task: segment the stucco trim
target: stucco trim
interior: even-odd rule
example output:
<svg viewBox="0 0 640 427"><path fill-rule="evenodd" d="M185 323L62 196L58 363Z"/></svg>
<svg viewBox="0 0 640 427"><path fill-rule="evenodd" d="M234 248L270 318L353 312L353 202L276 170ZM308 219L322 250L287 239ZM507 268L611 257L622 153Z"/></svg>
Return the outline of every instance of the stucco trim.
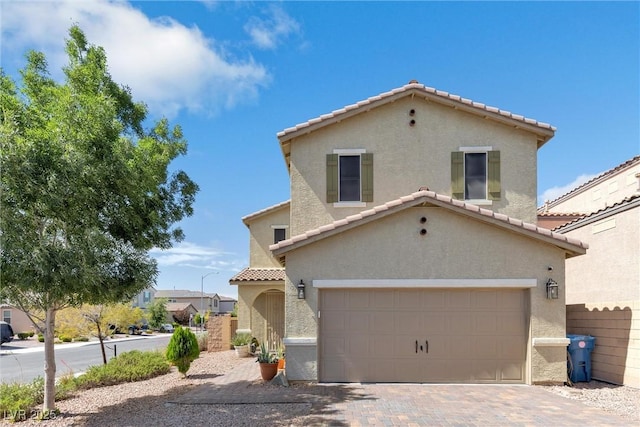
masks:
<svg viewBox="0 0 640 427"><path fill-rule="evenodd" d="M347 279L343 280L323 279L313 280L311 285L315 288L325 289L336 288L521 288L519 289L534 288L537 286L537 279L533 278L526 278L524 279Z"/></svg>
<svg viewBox="0 0 640 427"><path fill-rule="evenodd" d="M285 346L317 346L317 337L286 337L282 339Z"/></svg>
<svg viewBox="0 0 640 427"><path fill-rule="evenodd" d="M570 341L568 338L533 338L532 343L534 347L566 347L569 345Z"/></svg>

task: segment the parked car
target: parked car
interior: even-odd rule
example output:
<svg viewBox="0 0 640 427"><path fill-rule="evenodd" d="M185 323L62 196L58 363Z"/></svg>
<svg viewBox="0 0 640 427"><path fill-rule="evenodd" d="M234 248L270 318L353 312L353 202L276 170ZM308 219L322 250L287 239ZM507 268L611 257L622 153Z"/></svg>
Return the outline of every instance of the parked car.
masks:
<svg viewBox="0 0 640 427"><path fill-rule="evenodd" d="M174 333L174 328L172 324L162 324L160 327L160 332Z"/></svg>
<svg viewBox="0 0 640 427"><path fill-rule="evenodd" d="M137 335L142 334L143 331L142 328L137 325L130 325L128 328L128 334L131 335Z"/></svg>
<svg viewBox="0 0 640 427"><path fill-rule="evenodd" d="M5 343L8 342L12 341L14 334L14 332L10 324L6 322L2 321L0 321L0 345Z"/></svg>

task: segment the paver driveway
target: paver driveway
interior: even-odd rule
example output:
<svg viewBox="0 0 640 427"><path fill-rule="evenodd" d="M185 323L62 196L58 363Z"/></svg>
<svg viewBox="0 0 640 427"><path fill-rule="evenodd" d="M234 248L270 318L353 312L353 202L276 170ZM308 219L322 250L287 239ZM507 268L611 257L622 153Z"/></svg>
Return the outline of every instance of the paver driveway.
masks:
<svg viewBox="0 0 640 427"><path fill-rule="evenodd" d="M629 421L596 408L587 406L580 402L553 394L541 387L518 385L442 385L420 384L326 384L298 385L286 388L260 384L258 365L250 360L230 373L221 377L215 385L200 386L188 394L172 400L171 404L225 404L236 405L264 403L296 405L295 414L308 413L307 425L354 426L378 425L389 426L492 426L498 425L523 426L618 426L630 425Z"/></svg>

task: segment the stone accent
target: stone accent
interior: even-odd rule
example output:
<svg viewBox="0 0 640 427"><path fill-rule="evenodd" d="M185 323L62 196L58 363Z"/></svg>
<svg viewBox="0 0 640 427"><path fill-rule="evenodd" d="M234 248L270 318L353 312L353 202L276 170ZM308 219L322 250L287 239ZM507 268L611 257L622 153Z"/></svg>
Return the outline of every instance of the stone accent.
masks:
<svg viewBox="0 0 640 427"><path fill-rule="evenodd" d="M232 333L231 328L231 317L227 315L222 316L214 316L210 317L207 324L208 336L208 352L226 351L231 349L231 337Z"/></svg>

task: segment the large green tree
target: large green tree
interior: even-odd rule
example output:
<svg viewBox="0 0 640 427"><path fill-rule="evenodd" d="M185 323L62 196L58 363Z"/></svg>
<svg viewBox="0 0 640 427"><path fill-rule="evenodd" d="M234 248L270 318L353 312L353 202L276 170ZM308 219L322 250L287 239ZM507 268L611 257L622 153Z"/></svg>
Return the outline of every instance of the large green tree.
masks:
<svg viewBox="0 0 640 427"><path fill-rule="evenodd" d="M183 171L169 172L169 164L177 157L186 153L187 146L179 126L171 128L164 118L148 129L146 105L133 101L130 89L114 82L108 71L106 54L102 48L89 44L80 28L72 26L65 46L69 61L64 68L64 81L57 82L50 78L44 53L28 52L20 87L0 69L0 153L1 181L0 194L1 296L30 314L45 335L45 413L54 409L55 360L53 343L56 311L68 306L110 303L129 299L151 284L157 274L156 262L147 254L152 247L165 249L183 238L183 232L174 224L190 214L198 187Z"/></svg>

